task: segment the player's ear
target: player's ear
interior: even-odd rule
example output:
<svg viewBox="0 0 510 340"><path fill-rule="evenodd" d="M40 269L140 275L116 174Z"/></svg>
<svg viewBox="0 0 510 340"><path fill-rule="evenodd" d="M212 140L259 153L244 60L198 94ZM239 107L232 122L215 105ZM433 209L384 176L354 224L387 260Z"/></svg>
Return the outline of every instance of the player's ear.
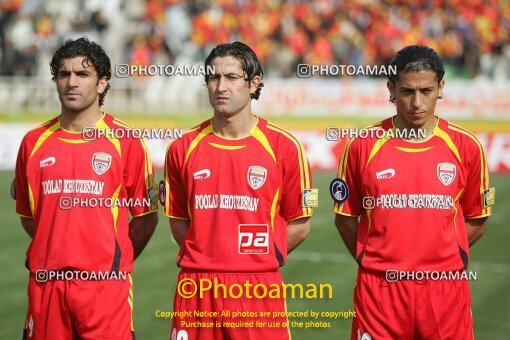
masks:
<svg viewBox="0 0 510 340"><path fill-rule="evenodd" d="M443 79L439 82L438 87L438 91L441 95L442 97L442 91L444 87L445 83L445 80Z"/></svg>
<svg viewBox="0 0 510 340"><path fill-rule="evenodd" d="M389 91L390 95L390 98L395 98L396 96L396 90L395 85L392 81L388 80L387 83L387 87Z"/></svg>
<svg viewBox="0 0 510 340"><path fill-rule="evenodd" d="M256 75L252 80L250 84L250 93L252 94L256 92L259 87L261 83L261 79L260 76Z"/></svg>
<svg viewBox="0 0 510 340"><path fill-rule="evenodd" d="M102 94L106 88L108 84L108 81L106 77L102 77L98 82L98 94Z"/></svg>

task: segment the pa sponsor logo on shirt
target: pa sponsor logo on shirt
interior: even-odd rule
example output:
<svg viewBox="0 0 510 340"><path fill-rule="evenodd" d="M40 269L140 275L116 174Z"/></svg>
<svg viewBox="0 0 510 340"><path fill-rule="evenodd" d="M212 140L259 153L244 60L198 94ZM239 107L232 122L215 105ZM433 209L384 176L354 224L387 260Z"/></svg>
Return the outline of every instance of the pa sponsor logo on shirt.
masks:
<svg viewBox="0 0 510 340"><path fill-rule="evenodd" d="M238 227L238 250L239 254L268 254L269 250L269 226L266 224L240 224Z"/></svg>

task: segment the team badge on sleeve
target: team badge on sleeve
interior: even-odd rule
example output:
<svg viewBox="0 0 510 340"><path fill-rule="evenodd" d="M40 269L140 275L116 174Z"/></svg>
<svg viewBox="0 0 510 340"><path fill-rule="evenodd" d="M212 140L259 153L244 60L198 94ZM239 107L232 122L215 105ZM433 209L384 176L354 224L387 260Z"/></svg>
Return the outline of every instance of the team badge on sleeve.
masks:
<svg viewBox="0 0 510 340"><path fill-rule="evenodd" d="M454 180L456 176L456 167L455 165L450 163L445 162L443 163L439 163L437 167L437 175L440 181L446 186L450 185Z"/></svg>
<svg viewBox="0 0 510 340"><path fill-rule="evenodd" d="M251 187L255 190L259 189L265 183L267 175L267 169L261 166L250 166L248 170L248 182Z"/></svg>
<svg viewBox="0 0 510 340"><path fill-rule="evenodd" d="M330 184L330 192L331 196L335 202L340 204L346 201L349 195L349 189L346 182L343 179L339 178L335 178Z"/></svg>
<svg viewBox="0 0 510 340"><path fill-rule="evenodd" d="M112 156L107 153L103 152L98 152L93 154L92 159L92 167L94 171L97 175L101 175L105 173L110 167L112 159Z"/></svg>
<svg viewBox="0 0 510 340"><path fill-rule="evenodd" d="M495 187L492 187L484 191L484 207L486 208L495 205Z"/></svg>
<svg viewBox="0 0 510 340"><path fill-rule="evenodd" d="M305 207L318 207L318 189L314 188L310 188L312 189L304 189L303 194L303 199L302 206Z"/></svg>

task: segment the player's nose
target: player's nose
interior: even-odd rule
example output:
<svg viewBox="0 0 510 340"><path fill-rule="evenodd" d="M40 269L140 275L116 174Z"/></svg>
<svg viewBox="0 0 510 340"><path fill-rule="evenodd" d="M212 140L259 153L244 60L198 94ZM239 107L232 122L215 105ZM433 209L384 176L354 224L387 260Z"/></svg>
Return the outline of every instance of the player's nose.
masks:
<svg viewBox="0 0 510 340"><path fill-rule="evenodd" d="M419 93L415 93L417 94L414 94L411 100L411 105L413 109L419 108L422 104L422 99L420 94Z"/></svg>

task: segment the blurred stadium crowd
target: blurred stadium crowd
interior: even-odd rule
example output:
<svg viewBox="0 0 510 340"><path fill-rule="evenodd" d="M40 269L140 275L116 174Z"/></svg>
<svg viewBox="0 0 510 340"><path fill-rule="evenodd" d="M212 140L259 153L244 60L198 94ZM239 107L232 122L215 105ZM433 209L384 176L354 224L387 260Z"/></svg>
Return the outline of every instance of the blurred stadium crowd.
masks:
<svg viewBox="0 0 510 340"><path fill-rule="evenodd" d="M193 0L189 1L175 0L0 0L0 75L38 75L47 73L47 64L55 47L64 40L85 35L103 45L115 63L159 64L201 62L213 46L226 41L241 40L253 47L261 60L267 75L285 77L295 76L296 65L300 63L360 65L385 65L398 49L409 44L426 44L434 48L443 56L451 74L464 78L483 77L506 80L510 79L510 2L503 0L414 0L410 1L334 0L263 0L259 1L237 0Z"/></svg>

